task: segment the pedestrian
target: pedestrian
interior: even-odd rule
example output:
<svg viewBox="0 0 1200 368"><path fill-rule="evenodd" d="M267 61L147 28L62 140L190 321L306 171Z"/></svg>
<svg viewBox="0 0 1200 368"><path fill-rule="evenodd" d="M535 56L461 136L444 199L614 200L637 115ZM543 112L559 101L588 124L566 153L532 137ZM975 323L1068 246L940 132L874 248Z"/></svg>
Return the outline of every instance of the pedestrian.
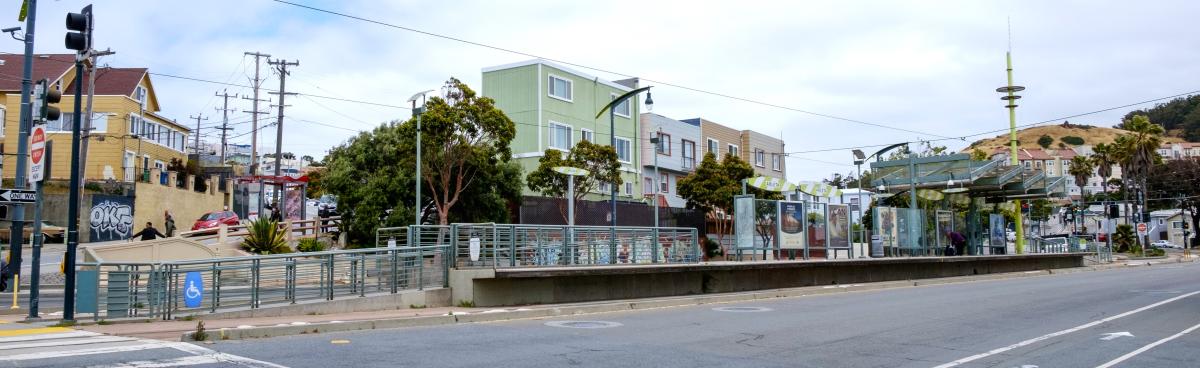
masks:
<svg viewBox="0 0 1200 368"><path fill-rule="evenodd" d="M956 255L965 253L966 239L962 234L954 231L947 230L946 234L950 241L950 247L954 248L956 254L947 254L950 255Z"/></svg>
<svg viewBox="0 0 1200 368"><path fill-rule="evenodd" d="M271 208L270 221L281 222L283 221L282 211L277 203L270 207Z"/></svg>
<svg viewBox="0 0 1200 368"><path fill-rule="evenodd" d="M146 227L137 233L133 234L130 239L131 240L134 238L140 237L142 241L154 240L156 237L161 238L166 238L163 234L153 227L152 222L147 222Z"/></svg>
<svg viewBox="0 0 1200 368"><path fill-rule="evenodd" d="M175 221L174 221L173 217L169 211L164 211L165 221L165 225L164 225L166 233L166 237L170 237L174 236L174 233L176 229Z"/></svg>

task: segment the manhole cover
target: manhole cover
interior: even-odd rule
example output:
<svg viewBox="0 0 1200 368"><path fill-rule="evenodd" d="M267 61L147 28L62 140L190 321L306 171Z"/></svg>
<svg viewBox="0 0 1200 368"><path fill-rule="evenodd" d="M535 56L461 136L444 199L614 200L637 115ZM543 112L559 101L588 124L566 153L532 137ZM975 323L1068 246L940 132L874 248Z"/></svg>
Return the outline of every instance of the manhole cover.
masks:
<svg viewBox="0 0 1200 368"><path fill-rule="evenodd" d="M621 323L605 321L553 321L544 323L546 326L568 328L591 329L609 328L622 326Z"/></svg>
<svg viewBox="0 0 1200 368"><path fill-rule="evenodd" d="M714 311L727 312L765 312L772 311L772 309L763 307L722 307L718 308L713 308Z"/></svg>

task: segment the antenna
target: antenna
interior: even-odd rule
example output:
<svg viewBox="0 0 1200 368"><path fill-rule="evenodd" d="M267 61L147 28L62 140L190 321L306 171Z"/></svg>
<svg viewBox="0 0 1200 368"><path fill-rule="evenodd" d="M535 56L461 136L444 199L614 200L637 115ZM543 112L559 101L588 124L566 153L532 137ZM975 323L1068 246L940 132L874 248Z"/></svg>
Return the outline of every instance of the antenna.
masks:
<svg viewBox="0 0 1200 368"><path fill-rule="evenodd" d="M1011 23L1011 16L1009 16L1005 19L1007 19L1007 25L1008 33L1007 31L1008 41L1008 51L1011 52L1012 50L1012 44Z"/></svg>

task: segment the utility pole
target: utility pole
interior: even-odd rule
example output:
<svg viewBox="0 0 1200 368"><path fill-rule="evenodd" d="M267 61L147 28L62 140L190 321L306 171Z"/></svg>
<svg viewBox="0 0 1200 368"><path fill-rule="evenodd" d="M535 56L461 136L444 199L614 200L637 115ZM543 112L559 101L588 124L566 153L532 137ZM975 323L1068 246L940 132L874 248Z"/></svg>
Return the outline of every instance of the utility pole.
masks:
<svg viewBox="0 0 1200 368"><path fill-rule="evenodd" d="M192 119L196 119L196 129L194 143L194 151L197 156L198 161L201 153L199 144L199 140L201 128L201 120L208 120L208 118L203 116L203 114L199 114L196 116L188 116Z"/></svg>
<svg viewBox="0 0 1200 368"><path fill-rule="evenodd" d="M87 65L88 82L88 86L86 106L86 115L84 118L84 124L82 128L82 136L79 161L80 165L78 175L83 178L86 172L89 142L91 135L93 115L93 100L95 88L96 64L98 57L116 54L110 48L103 51L91 50L87 56L88 61ZM85 184L82 179L80 182L80 191Z"/></svg>
<svg viewBox="0 0 1200 368"><path fill-rule="evenodd" d="M1009 112L1010 136L1010 165L1015 166L1019 166L1017 134L1015 116L1016 100L1021 97L1014 92L1024 91L1025 87L1013 85L1013 69L1011 59L1011 52L1007 52L1006 57L1007 85L999 88L995 91L1005 94L1000 98L1009 103L1005 107ZM1015 250L1017 254L1024 253L1025 239L1023 225L1023 216L1020 210L1022 206L1020 200L1014 200L1013 203L1016 209L1015 224Z"/></svg>
<svg viewBox="0 0 1200 368"><path fill-rule="evenodd" d="M228 130L233 129L228 127L228 113L230 110L228 106L229 97L238 98L238 94L229 95L225 89L220 93L215 93L215 96L223 98L224 102L223 108L217 109L222 111L223 117L223 122L221 127L216 129L221 129L220 165L225 165L226 160L227 142L227 134Z"/></svg>
<svg viewBox="0 0 1200 368"><path fill-rule="evenodd" d="M298 60L289 62L282 59L274 61L268 61L268 64L276 67L279 74L280 83L279 92L269 92L269 93L278 95L280 100L278 107L278 114L276 128L277 137L274 161L275 166L274 171L274 175L277 179L281 174L282 139L285 102L285 96L297 94L286 92L286 77L291 73L286 69L290 66L299 66ZM275 210L283 210L282 201L282 192L283 188L281 184L275 192Z"/></svg>
<svg viewBox="0 0 1200 368"><path fill-rule="evenodd" d="M26 173L28 169L29 137L32 129L33 107L31 103L32 75L36 6L37 0L29 0L24 3L28 5L25 29L23 40L25 44L22 82L21 87L21 103L15 176L14 187L22 190L26 187ZM12 275L19 275L21 269L22 241L24 222L24 205L13 205L12 222L10 232L9 274L1 275L4 279L13 279Z"/></svg>
<svg viewBox="0 0 1200 368"><path fill-rule="evenodd" d="M259 99L259 92L262 80L260 78L260 62L261 58L269 58L271 55L258 52L245 52L244 55L255 56L255 73L252 85L253 89L253 97L248 99L252 101L252 111L243 111L250 113L252 117L251 136L251 162L249 175L253 176L258 174L258 168L259 162L257 152L257 147L258 141L257 137L258 125L258 115L268 113L264 111L259 111L258 104L261 101L270 101Z"/></svg>

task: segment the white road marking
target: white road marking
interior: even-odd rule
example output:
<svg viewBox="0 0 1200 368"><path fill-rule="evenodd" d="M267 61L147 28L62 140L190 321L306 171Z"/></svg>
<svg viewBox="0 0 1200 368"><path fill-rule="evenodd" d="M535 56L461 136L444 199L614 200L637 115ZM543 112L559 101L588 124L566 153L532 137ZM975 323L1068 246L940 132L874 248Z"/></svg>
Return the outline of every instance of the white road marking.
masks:
<svg viewBox="0 0 1200 368"><path fill-rule="evenodd" d="M221 353L214 353L216 354L184 356L179 358L128 362L109 365L100 365L88 366L94 368L163 368L189 366L207 364L238 363L242 366L263 367L272 367L275 365L256 365L264 362L246 362L244 358L229 354Z"/></svg>
<svg viewBox="0 0 1200 368"><path fill-rule="evenodd" d="M1106 336L1099 339L1101 340L1108 341L1116 339L1120 337L1136 337L1131 333L1126 331L1127 332L1106 333L1102 335Z"/></svg>
<svg viewBox="0 0 1200 368"><path fill-rule="evenodd" d="M4 345L0 346L0 350L10 350L30 348L48 347L52 347L72 345L84 345L105 343L135 341L136 339L124 337L112 336L95 336L85 338L48 341L21 343Z"/></svg>
<svg viewBox="0 0 1200 368"><path fill-rule="evenodd" d="M1120 363L1157 346L1177 338L1194 331L1200 328L1200 324L1197 324L1174 335L1161 339L1129 353L1115 359L1099 366L1096 368L1108 368Z"/></svg>
<svg viewBox="0 0 1200 368"><path fill-rule="evenodd" d="M1039 342L1052 338L1075 332L1118 319L1185 298L1195 295L1200 294L1200 290L1188 293L1168 299L1136 309L1071 328L1055 332L1034 338L1026 340L1010 345L960 359L933 367L936 368L949 368L990 356L1002 353Z"/></svg>
<svg viewBox="0 0 1200 368"><path fill-rule="evenodd" d="M131 345L79 350L59 351L51 351L31 353L7 356L0 357L0 361L17 361L32 360L56 358L89 355L117 353L122 352L146 350L168 348L160 344L144 344L142 345Z"/></svg>
<svg viewBox="0 0 1200 368"><path fill-rule="evenodd" d="M6 337L0 338L0 343L24 342L33 341L54 339L96 336L100 334L82 331L71 331L67 332L42 334L34 334Z"/></svg>

